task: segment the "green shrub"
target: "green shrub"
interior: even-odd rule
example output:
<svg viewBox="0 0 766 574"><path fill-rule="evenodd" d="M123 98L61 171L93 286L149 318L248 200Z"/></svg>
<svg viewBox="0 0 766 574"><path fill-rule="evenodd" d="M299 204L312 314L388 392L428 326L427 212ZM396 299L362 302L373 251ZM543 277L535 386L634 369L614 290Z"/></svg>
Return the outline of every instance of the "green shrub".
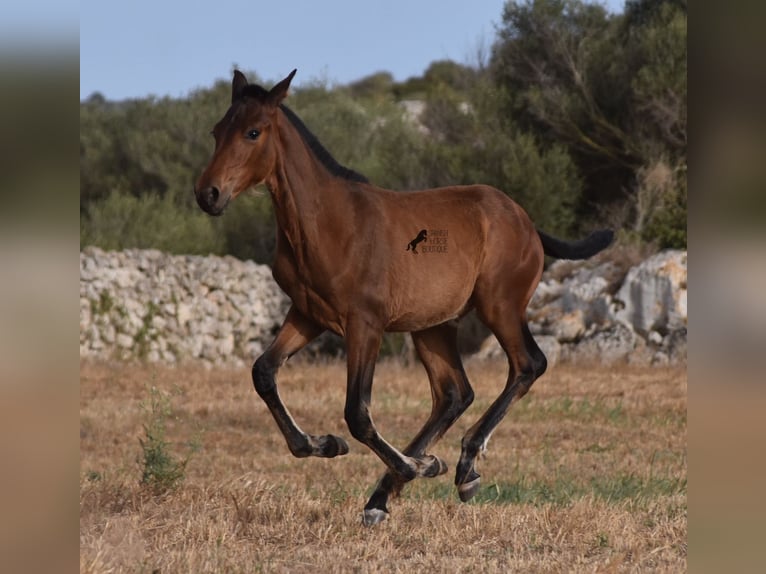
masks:
<svg viewBox="0 0 766 574"><path fill-rule="evenodd" d="M637 177L636 208L636 218L635 229L643 242L656 244L659 249L669 248L685 248L687 241L687 185L685 164L673 168L665 161L659 160L644 168L638 170Z"/></svg>
<svg viewBox="0 0 766 574"><path fill-rule="evenodd" d="M223 254L225 241L214 220L195 207L180 205L168 198L155 195L145 195L138 197L113 191L105 200L90 203L85 214L81 216L80 233L81 245L93 245L110 250L119 250L129 248L153 248L172 253L201 254Z"/></svg>
<svg viewBox="0 0 766 574"><path fill-rule="evenodd" d="M170 396L153 386L150 390L149 402L142 405L147 421L143 424L144 438L139 440L143 452L139 461L142 471L140 483L151 490L155 494L160 494L177 487L185 479L185 470L192 454L199 446L196 440L189 443L187 457L179 458L171 452L171 444L166 438L167 422L171 414Z"/></svg>

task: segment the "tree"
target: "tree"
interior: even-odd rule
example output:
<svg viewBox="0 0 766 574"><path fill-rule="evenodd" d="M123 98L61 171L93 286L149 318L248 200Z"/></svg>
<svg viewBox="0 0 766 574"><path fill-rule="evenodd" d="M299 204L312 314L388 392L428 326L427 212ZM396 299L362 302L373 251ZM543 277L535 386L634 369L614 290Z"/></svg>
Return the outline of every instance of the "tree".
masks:
<svg viewBox="0 0 766 574"><path fill-rule="evenodd" d="M634 0L626 5L626 15L610 15L601 6L574 0L529 0L523 3L510 1L506 6L490 66L495 83L508 94L503 108L522 128L538 135L544 145L564 144L576 163L584 183L580 212L583 216L597 207L604 213L629 203L634 226L639 217L637 195L641 184L639 174L663 162L679 177L669 193L675 196L670 202L679 207L685 194L686 128L686 3L676 0ZM674 219L672 225L685 228L685 206Z"/></svg>

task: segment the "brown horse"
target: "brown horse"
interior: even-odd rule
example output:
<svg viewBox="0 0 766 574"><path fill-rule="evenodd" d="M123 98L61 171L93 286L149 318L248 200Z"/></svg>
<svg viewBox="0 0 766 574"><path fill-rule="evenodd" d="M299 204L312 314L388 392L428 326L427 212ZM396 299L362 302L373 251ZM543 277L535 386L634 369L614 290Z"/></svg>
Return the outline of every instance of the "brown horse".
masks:
<svg viewBox="0 0 766 574"><path fill-rule="evenodd" d="M474 308L502 345L510 364L506 387L486 412L465 434L455 476L459 497L466 502L477 492L481 478L475 469L476 458L513 402L523 396L546 368L546 359L532 337L526 321L526 308L543 272L544 253L558 258L585 259L604 249L613 239L609 230L595 232L585 239L571 244L539 232L523 209L498 189L480 185L397 192L376 187L359 174L338 164L291 110L282 104L296 70L270 90L248 83L242 72L234 72L231 106L214 128L215 154L195 186L197 204L210 215L220 215L231 200L246 189L264 182L270 192L278 225L274 278L293 303L274 341L252 367L254 389L266 403L294 456L334 457L348 453L348 443L334 435L309 435L299 428L278 395L276 371L290 357L327 329L345 338L347 353L347 394L344 414L351 435L375 452L387 467L364 510L363 524L372 525L386 518L388 498L398 495L405 483L417 477L435 477L448 471L446 463L426 451L472 403L474 396L457 349L457 320ZM432 391L432 412L419 433L400 451L377 432L370 410L373 375L382 336L385 331L411 332L416 352L425 367ZM417 256L413 246L425 238Z"/></svg>

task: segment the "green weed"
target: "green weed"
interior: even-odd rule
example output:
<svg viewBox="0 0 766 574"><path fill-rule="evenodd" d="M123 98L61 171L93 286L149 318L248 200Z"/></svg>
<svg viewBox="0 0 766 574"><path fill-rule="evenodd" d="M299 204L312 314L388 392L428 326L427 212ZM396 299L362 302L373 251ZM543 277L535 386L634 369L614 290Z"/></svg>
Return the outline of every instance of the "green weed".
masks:
<svg viewBox="0 0 766 574"><path fill-rule="evenodd" d="M139 461L142 471L140 483L156 494L160 494L177 487L185 478L185 470L192 454L200 448L198 436L188 443L186 456L180 458L171 452L172 445L166 438L168 420L172 415L170 396L155 387L151 387L148 403L141 404L146 419L143 425L144 433L144 438L138 438L142 451Z"/></svg>

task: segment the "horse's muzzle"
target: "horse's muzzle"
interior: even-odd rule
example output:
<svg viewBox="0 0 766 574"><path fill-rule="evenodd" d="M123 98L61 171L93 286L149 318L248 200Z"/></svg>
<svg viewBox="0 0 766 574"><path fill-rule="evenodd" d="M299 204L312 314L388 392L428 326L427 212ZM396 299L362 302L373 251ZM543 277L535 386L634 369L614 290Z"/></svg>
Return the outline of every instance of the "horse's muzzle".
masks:
<svg viewBox="0 0 766 574"><path fill-rule="evenodd" d="M209 186L202 189L195 189L195 196L198 204L202 210L211 215L218 216L222 214L229 202L231 195L222 193L217 186Z"/></svg>

